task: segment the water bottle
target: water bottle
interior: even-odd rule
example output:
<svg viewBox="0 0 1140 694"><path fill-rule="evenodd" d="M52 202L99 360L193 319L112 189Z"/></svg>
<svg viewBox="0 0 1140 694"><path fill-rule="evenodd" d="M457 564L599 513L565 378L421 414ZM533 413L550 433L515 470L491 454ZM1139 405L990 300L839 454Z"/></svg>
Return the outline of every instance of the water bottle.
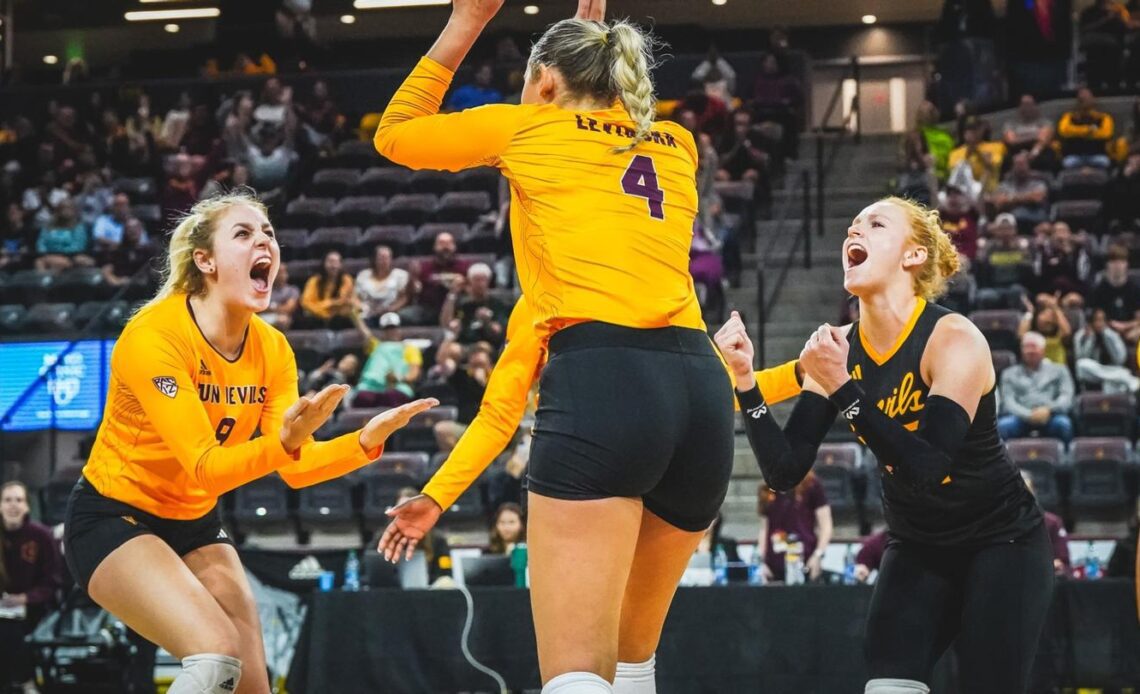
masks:
<svg viewBox="0 0 1140 694"><path fill-rule="evenodd" d="M515 588L527 588L527 574L528 552L526 543L517 543L510 553L510 564L515 576Z"/></svg>
<svg viewBox="0 0 1140 694"><path fill-rule="evenodd" d="M350 551L345 564L343 590L348 591L360 591L360 564L356 551Z"/></svg>
<svg viewBox="0 0 1140 694"><path fill-rule="evenodd" d="M854 585L858 583L855 577L856 555L855 546L850 546L846 554L843 579L843 585Z"/></svg>
<svg viewBox="0 0 1140 694"><path fill-rule="evenodd" d="M758 549L753 552L748 568L748 584L754 586L760 586L764 585L763 567L764 562Z"/></svg>
<svg viewBox="0 0 1140 694"><path fill-rule="evenodd" d="M785 558L785 581L786 585L800 585L805 583L805 577L803 555L803 543L797 539L793 539L793 536L789 536Z"/></svg>
<svg viewBox="0 0 1140 694"><path fill-rule="evenodd" d="M728 576L727 563L728 565L727 555L722 546L718 544L715 552L713 556L714 584L720 586L728 585Z"/></svg>
<svg viewBox="0 0 1140 694"><path fill-rule="evenodd" d="M1101 578L1101 571L1100 562L1095 553L1094 542L1089 540L1085 560L1085 578L1089 580L1096 580Z"/></svg>

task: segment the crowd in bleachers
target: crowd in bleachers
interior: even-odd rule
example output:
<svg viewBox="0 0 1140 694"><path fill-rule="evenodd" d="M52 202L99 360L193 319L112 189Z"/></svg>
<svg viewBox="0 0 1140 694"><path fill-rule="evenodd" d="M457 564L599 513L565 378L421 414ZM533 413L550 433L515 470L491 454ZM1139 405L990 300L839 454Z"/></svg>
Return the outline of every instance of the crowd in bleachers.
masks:
<svg viewBox="0 0 1140 694"><path fill-rule="evenodd" d="M999 380L999 428L1019 464L1031 466L1048 507L1122 507L1137 494L1132 444L1137 434L1138 351L1140 328L1140 198L1132 193L1140 174L1140 99L1133 103L1131 124L1121 124L1099 107L1092 91L1081 87L1072 106L1054 122L1043 117L1033 96L1023 95L1014 114L1004 122L989 122L962 105L950 127L941 126L936 108L927 102L919 110L914 128L904 137L895 192L937 207L961 257L964 271L953 281L943 303L971 317L990 341ZM1041 467L1047 459L1057 465Z"/></svg>

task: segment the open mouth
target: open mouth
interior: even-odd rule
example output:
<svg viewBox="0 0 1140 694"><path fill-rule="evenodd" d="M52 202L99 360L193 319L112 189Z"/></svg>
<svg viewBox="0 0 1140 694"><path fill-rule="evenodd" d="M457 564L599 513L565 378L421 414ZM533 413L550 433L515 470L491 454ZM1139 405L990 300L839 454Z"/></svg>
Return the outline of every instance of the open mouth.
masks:
<svg viewBox="0 0 1140 694"><path fill-rule="evenodd" d="M858 266L865 262L868 256L867 250L859 244L854 243L848 246L846 253L847 268L850 269Z"/></svg>
<svg viewBox="0 0 1140 694"><path fill-rule="evenodd" d="M250 277L253 282L254 289L259 292L269 292L269 278L272 266L271 258L266 257L257 259L250 271Z"/></svg>

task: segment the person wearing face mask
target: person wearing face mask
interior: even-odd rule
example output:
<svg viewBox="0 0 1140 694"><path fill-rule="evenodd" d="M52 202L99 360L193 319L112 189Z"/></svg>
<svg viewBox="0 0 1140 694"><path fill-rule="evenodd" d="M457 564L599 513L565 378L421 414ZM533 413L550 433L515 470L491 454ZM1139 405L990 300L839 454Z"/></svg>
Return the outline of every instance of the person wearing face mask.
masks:
<svg viewBox="0 0 1140 694"><path fill-rule="evenodd" d="M889 536L866 623L867 694L928 694L934 664L951 643L957 644L961 690L979 694L1025 693L1053 588L1052 551L1040 508L1024 483L998 435L996 380L990 350L980 330L969 320L933 303L959 268L959 259L935 211L893 196L866 207L852 222L843 246L844 288L860 300L859 320L843 328L824 325L811 336L799 358L806 374L802 393L784 427L777 423L752 379L753 346L738 315L717 332L716 342L737 375L737 393L748 438L768 485L779 492L793 489L809 472L835 417L839 414L875 454Z"/></svg>
<svg viewBox="0 0 1140 694"><path fill-rule="evenodd" d="M284 335L253 315L267 309L281 254L264 206L250 195L233 194L198 202L171 232L164 282L155 297L132 317L114 346L106 410L88 460L68 502L64 531L65 557L74 579L96 602L128 626L182 660L182 668L168 691L174 694L269 694L257 608L232 541L222 526L217 506L220 495L275 471L293 488L316 484L358 469L380 456L388 435L437 402L425 399L377 415L359 430L326 442L313 442L311 434L328 418L348 389L336 383L311 396L298 398L296 361Z"/></svg>

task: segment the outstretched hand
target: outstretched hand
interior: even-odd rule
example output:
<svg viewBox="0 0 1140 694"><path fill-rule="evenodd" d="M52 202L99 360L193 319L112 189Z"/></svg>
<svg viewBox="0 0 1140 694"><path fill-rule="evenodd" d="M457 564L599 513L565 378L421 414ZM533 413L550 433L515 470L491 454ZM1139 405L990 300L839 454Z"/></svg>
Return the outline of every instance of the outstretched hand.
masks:
<svg viewBox="0 0 1140 694"><path fill-rule="evenodd" d="M383 534L378 545L378 551L383 554L386 561L398 562L402 554L405 559L410 560L417 545L434 527L442 513L442 508L430 497L420 494L387 510L386 514L393 519Z"/></svg>
<svg viewBox="0 0 1140 694"><path fill-rule="evenodd" d="M577 13L574 18L601 22L605 20L606 5L606 0L579 0Z"/></svg>
<svg viewBox="0 0 1140 694"><path fill-rule="evenodd" d="M411 418L438 405L439 401L434 398L426 398L417 400L382 412L373 417L360 431L359 440L361 446L365 451L370 451L384 444L388 437L397 430L408 424Z"/></svg>

